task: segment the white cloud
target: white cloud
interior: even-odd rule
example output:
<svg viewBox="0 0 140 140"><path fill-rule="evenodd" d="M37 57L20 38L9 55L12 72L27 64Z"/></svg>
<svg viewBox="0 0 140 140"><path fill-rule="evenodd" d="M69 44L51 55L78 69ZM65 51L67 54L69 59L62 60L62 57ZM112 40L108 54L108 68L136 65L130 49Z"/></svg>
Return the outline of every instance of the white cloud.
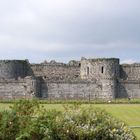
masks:
<svg viewBox="0 0 140 140"><path fill-rule="evenodd" d="M121 60L121 64L131 64L136 63L136 60L132 59L127 59L122 61Z"/></svg>
<svg viewBox="0 0 140 140"><path fill-rule="evenodd" d="M16 57L20 58L29 57L29 59L36 60L42 58L46 56L48 58L52 57L60 59L60 57L63 59L67 59L71 57L78 58L82 56L91 57L102 57L106 56L111 57L119 57L123 60L135 57L134 59L140 59L138 53L140 50L140 27L139 29L140 21L140 11L139 9L140 1L136 0L105 0L107 1L101 0L50 0L26 0L22 1L16 0L5 0L1 1L0 8L0 41L1 57Z"/></svg>

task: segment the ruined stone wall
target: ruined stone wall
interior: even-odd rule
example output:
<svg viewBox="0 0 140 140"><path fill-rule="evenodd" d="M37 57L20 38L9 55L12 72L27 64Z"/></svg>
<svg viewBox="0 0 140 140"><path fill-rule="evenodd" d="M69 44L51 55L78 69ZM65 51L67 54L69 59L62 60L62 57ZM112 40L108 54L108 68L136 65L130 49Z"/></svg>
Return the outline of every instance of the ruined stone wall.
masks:
<svg viewBox="0 0 140 140"><path fill-rule="evenodd" d="M88 59L82 58L81 61L76 61L72 60L67 64L62 63L58 63L54 61L41 63L42 64L32 64L30 65L28 61L23 60L0 60L0 99L7 99L28 98L32 98L35 96L40 98L55 99L82 99L91 100L97 98L109 99L116 98L124 98L129 97L136 98L140 98L140 64L133 64L129 65L127 64L119 65L119 59L114 58L92 59Z"/></svg>
<svg viewBox="0 0 140 140"><path fill-rule="evenodd" d="M71 83L63 82L65 83L61 82L49 82L51 83L47 82L49 83L42 83L41 94L42 92L43 97L47 97L49 99L82 99L91 100L97 98L102 98L101 91L101 87L94 83L82 82L83 83L75 82L77 83L73 82Z"/></svg>
<svg viewBox="0 0 140 140"><path fill-rule="evenodd" d="M34 88L32 84L32 79L26 78L28 79L24 79L12 80L14 79L8 80L0 80L0 100L2 100L7 99L5 100L12 99L28 98L33 98L34 94Z"/></svg>
<svg viewBox="0 0 140 140"><path fill-rule="evenodd" d="M96 81L96 83L101 85L102 89L101 93L103 98L115 98L115 97L117 93L117 78L121 77L120 76L120 70L119 59L113 58L106 58L104 59L82 59L81 62L81 78L84 79L90 79Z"/></svg>
<svg viewBox="0 0 140 140"><path fill-rule="evenodd" d="M118 82L118 92L117 97L120 98L132 97L133 98L140 98L140 64L124 64L120 66L120 78Z"/></svg>
<svg viewBox="0 0 140 140"><path fill-rule="evenodd" d="M112 78L119 77L120 75L120 70L119 59L113 58L106 59L108 58L104 59L82 59L81 62L81 78L84 79L88 79L92 78L99 79L99 80L103 78Z"/></svg>
<svg viewBox="0 0 140 140"><path fill-rule="evenodd" d="M117 88L118 84L117 86L117 80L113 79L102 79L101 84L102 82L102 89L103 99L107 99L105 98L109 99L113 99L116 98L118 92Z"/></svg>
<svg viewBox="0 0 140 140"><path fill-rule="evenodd" d="M120 80L118 84L118 91L117 98L129 98L127 97L136 98L140 98L140 80L134 80L136 81L131 80L127 81L129 80Z"/></svg>
<svg viewBox="0 0 140 140"><path fill-rule="evenodd" d="M40 75L44 80L51 81L64 81L76 79L80 77L80 67L78 66L72 66L64 64L60 65L56 64L55 65L49 64L38 64L34 65L31 65L31 67L33 71L35 76L39 77Z"/></svg>
<svg viewBox="0 0 140 140"><path fill-rule="evenodd" d="M139 80L140 78L140 64L124 64L122 65L121 66L120 72L121 78L121 79L126 80Z"/></svg>
<svg viewBox="0 0 140 140"><path fill-rule="evenodd" d="M115 98L122 98L127 97L140 98L140 64L122 65L119 64L119 59L114 58L92 59L88 59L82 58L81 62L79 62L73 61L68 64L59 63L53 62L54 63L49 63L34 65L31 66L34 73L37 77L41 76L43 78L42 79L39 85L40 85L40 97L46 98L73 99L79 98L84 99L86 99L90 97L91 99L96 98L102 98L106 99Z"/></svg>
<svg viewBox="0 0 140 140"><path fill-rule="evenodd" d="M29 75L29 65L27 61L21 60L0 60L0 79L17 79L19 77L23 78L28 75Z"/></svg>

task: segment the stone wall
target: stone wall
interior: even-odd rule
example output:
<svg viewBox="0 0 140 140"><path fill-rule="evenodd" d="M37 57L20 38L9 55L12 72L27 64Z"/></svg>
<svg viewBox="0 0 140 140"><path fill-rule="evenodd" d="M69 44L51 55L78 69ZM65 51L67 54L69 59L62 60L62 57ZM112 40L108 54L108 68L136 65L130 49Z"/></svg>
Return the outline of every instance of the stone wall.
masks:
<svg viewBox="0 0 140 140"><path fill-rule="evenodd" d="M27 76L27 75L31 75L31 71L29 69L29 65L27 61L23 60L0 60L0 79L17 79L19 77L23 78Z"/></svg>
<svg viewBox="0 0 140 140"><path fill-rule="evenodd" d="M76 79L80 77L80 68L81 67L77 66L62 64L63 65L54 64L56 65L52 64L37 64L35 65L31 65L31 67L33 71L35 76L37 77L41 77L45 80L50 81L63 81L72 80Z"/></svg>
<svg viewBox="0 0 140 140"><path fill-rule="evenodd" d="M18 80L0 80L0 100L2 100L7 99L5 100L12 99L28 98L32 98L34 95L34 89L32 85L32 80L30 79L22 79Z"/></svg>
<svg viewBox="0 0 140 140"><path fill-rule="evenodd" d="M52 82L50 83L42 83L42 87L41 89L43 90L41 90L43 97L47 97L49 99L85 99L89 100L97 98L102 98L102 96L101 87L98 85L94 83L82 82L84 83L76 83L78 82L74 83L75 82L71 83L56 82Z"/></svg>
<svg viewBox="0 0 140 140"><path fill-rule="evenodd" d="M108 79L109 78L115 78L120 76L120 70L119 59L113 58L108 58L104 59L82 59L81 62L81 78L84 79L100 79L98 80L106 78Z"/></svg>
<svg viewBox="0 0 140 140"><path fill-rule="evenodd" d="M117 78L121 77L120 76L120 68L119 59L113 58L107 58L105 59L82 59L81 62L81 78L84 79L90 79L96 81L97 85L98 83L100 84L102 88L101 92L102 96L102 98L115 98L115 97L117 93Z"/></svg>
<svg viewBox="0 0 140 140"><path fill-rule="evenodd" d="M140 64L125 64L121 65L120 73L121 79L126 80L139 80L140 78Z"/></svg>
<svg viewBox="0 0 140 140"><path fill-rule="evenodd" d="M102 94L104 99L108 98L106 99L112 99L116 98L118 92L117 89L117 80L115 79L103 79L101 80L102 86Z"/></svg>
<svg viewBox="0 0 140 140"><path fill-rule="evenodd" d="M53 61L49 62L45 62L38 64L29 64L29 62L25 60L0 60L0 99L8 99L27 98L31 98L35 96L40 98L55 99L82 99L91 100L97 98L109 99L116 98L124 98L129 97L136 98L140 98L140 64L133 64L129 65L127 64L119 65L119 59L115 58L90 59L89 59L82 58L81 61L77 61L73 60L68 63L69 64L60 63Z"/></svg>
<svg viewBox="0 0 140 140"><path fill-rule="evenodd" d="M117 98L129 98L127 97L136 98L140 98L140 80L135 81L133 80L128 80L130 81L126 80L128 81L120 80L118 84L118 91Z"/></svg>

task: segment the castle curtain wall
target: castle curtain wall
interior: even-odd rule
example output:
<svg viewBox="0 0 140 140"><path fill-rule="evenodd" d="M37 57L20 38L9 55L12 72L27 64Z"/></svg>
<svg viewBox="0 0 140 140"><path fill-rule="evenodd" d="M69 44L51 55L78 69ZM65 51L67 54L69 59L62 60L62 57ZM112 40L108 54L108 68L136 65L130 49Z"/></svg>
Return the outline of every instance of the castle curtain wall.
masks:
<svg viewBox="0 0 140 140"><path fill-rule="evenodd" d="M118 92L117 97L120 98L125 98L129 97L136 98L140 98L140 64L136 63L132 64L125 64L121 65L120 70L120 78L118 84Z"/></svg>
<svg viewBox="0 0 140 140"><path fill-rule="evenodd" d="M97 98L102 98L100 94L101 94L101 87L97 87L97 85L93 83L76 82L70 82L72 83L64 82L66 83L62 82L51 82L47 83L42 83L42 88L41 92L44 97L46 92L46 97L49 99L84 99L89 100Z"/></svg>
<svg viewBox="0 0 140 140"><path fill-rule="evenodd" d="M80 77L80 66L75 65L73 66L68 65L64 64L59 64L55 63L57 64L43 64L31 65L31 67L35 75L36 76L38 77L39 76L43 78L44 80L51 81L63 81L77 79Z"/></svg>
<svg viewBox="0 0 140 140"><path fill-rule="evenodd" d="M102 98L102 99L125 98L131 97L134 98L140 98L140 64L126 64L120 65L119 59L115 58L111 58L91 59L82 58L81 61L71 61L67 64L62 63L58 63L54 61L37 64L31 64L26 60L0 60L0 99L10 99L29 98L38 97L44 99L44 98L49 99L84 99L89 100Z"/></svg>
<svg viewBox="0 0 140 140"><path fill-rule="evenodd" d="M140 98L140 81L136 81L130 80L128 81L119 81L118 86L118 91L117 98L129 98L127 97L136 98Z"/></svg>
<svg viewBox="0 0 140 140"><path fill-rule="evenodd" d="M23 99L28 99L33 97L34 95L34 90L32 86L32 80L30 79L25 80L24 78L24 80L22 79L18 80L8 80L2 81L1 79L0 84L0 100L11 100L25 98Z"/></svg>

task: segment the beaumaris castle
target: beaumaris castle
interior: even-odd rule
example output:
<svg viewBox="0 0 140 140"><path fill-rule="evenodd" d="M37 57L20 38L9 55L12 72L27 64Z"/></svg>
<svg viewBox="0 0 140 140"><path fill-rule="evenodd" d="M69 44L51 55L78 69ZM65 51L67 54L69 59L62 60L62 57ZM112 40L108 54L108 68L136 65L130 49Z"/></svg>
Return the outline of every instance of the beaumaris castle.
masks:
<svg viewBox="0 0 140 140"><path fill-rule="evenodd" d="M107 58L91 59L81 58L81 61L70 60L68 64L60 63L56 62L53 60L49 62L45 61L39 64L31 64L26 60L0 60L0 100L8 99L31 98L35 97L39 98L54 99L103 99L126 98L130 97L133 98L140 98L140 63L128 64L120 64L119 58Z"/></svg>

